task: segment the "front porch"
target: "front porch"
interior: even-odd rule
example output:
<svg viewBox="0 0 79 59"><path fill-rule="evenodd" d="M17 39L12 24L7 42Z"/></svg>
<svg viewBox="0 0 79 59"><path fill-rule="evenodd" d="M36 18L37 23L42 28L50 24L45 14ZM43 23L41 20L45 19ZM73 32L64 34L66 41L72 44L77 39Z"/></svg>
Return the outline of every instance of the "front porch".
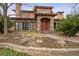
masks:
<svg viewBox="0 0 79 59"><path fill-rule="evenodd" d="M29 19L25 20L27 19L22 19L18 18L20 19L16 18L19 20L15 20L15 25L14 26L16 31L26 31L24 30L28 31L32 31L45 32L52 32L50 31L54 30L54 21L51 17L47 18L45 17L41 18L39 17L36 19L30 19L32 20Z"/></svg>
<svg viewBox="0 0 79 59"><path fill-rule="evenodd" d="M36 31L37 28L36 23L37 25L37 20L18 20L20 21L16 21L15 24L15 30L18 31L25 31L23 30L30 31Z"/></svg>

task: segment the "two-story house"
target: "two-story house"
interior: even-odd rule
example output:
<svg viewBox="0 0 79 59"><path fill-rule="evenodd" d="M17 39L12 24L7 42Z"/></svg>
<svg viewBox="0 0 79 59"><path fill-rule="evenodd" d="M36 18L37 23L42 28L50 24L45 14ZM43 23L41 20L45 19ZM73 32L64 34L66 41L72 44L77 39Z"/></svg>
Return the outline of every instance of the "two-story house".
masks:
<svg viewBox="0 0 79 59"><path fill-rule="evenodd" d="M60 12L60 11L56 13L53 13L52 9L54 8L50 6L36 6L32 9L34 10L29 11L31 10L21 10L21 4L18 4L17 2L16 6L16 10L14 10L16 14L16 17L12 18L15 20L15 30L20 30L24 31L22 30L36 31L53 31L56 26L57 25L58 25L60 21L64 18L63 12Z"/></svg>

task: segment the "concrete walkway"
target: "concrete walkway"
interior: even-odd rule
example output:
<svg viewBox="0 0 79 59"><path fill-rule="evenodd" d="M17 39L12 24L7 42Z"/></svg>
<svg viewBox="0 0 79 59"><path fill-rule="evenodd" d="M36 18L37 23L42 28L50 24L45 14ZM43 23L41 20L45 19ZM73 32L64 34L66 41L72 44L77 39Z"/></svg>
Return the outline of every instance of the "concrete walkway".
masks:
<svg viewBox="0 0 79 59"><path fill-rule="evenodd" d="M74 42L79 43L79 38L77 37L69 37L61 36L54 34L42 34L42 37L48 37L53 39L62 40L70 41Z"/></svg>

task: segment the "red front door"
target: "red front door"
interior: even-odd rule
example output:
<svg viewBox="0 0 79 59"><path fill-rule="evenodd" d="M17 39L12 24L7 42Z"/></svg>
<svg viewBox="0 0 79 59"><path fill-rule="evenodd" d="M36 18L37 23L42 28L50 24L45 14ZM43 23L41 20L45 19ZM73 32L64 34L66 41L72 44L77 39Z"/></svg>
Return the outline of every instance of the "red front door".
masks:
<svg viewBox="0 0 79 59"><path fill-rule="evenodd" d="M50 26L50 22L44 22L46 21L42 22L41 23L41 31L49 31Z"/></svg>

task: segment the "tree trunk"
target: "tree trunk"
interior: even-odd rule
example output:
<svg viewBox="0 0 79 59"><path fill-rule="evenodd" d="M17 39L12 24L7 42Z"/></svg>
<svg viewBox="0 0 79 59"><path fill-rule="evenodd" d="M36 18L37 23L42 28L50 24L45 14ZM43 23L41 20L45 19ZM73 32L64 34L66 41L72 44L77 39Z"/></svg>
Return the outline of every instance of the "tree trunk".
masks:
<svg viewBox="0 0 79 59"><path fill-rule="evenodd" d="M6 3L3 10L4 18L4 35L6 36L8 32L8 30L7 26L8 28L7 23L7 5Z"/></svg>

